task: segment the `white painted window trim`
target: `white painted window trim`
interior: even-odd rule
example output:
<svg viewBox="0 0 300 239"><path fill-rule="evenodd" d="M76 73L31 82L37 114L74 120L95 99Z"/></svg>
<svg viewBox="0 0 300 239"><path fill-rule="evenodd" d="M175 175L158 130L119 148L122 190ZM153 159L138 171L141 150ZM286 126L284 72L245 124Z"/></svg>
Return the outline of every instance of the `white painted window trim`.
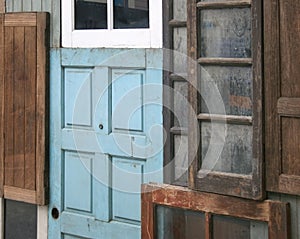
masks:
<svg viewBox="0 0 300 239"><path fill-rule="evenodd" d="M62 47L87 48L96 48L100 47L113 48L162 48L162 0L149 0L149 24L150 28L146 29L113 29L112 17L113 7L113 0L108 0L108 12L111 13L107 16L111 16L108 20L108 29L94 30L75 30L74 23L74 0L62 0Z"/></svg>

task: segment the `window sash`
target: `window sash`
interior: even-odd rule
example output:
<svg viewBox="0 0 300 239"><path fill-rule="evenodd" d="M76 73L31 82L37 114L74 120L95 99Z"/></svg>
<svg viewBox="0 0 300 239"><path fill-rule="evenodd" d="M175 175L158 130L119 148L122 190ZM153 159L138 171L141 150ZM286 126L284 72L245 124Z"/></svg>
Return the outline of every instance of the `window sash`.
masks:
<svg viewBox="0 0 300 239"><path fill-rule="evenodd" d="M75 30L75 7L74 0L62 0L62 47L78 47L83 48L102 47L125 48L133 47L134 48L162 48L162 1L158 0L149 0L149 24L150 28L146 29L113 29L113 0L108 0L108 29L82 30Z"/></svg>

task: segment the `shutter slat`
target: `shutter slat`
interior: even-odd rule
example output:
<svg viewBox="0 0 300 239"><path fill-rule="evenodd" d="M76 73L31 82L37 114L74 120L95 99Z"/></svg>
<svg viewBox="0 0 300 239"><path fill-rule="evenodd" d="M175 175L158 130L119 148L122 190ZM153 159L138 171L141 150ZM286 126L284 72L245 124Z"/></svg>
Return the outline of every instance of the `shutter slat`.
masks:
<svg viewBox="0 0 300 239"><path fill-rule="evenodd" d="M13 52L10 52L13 56L14 65L13 70L13 107L13 114L11 120L13 120L13 128L7 130L13 130L14 138L13 152L14 156L14 166L13 170L14 178L13 185L20 188L24 188L24 131L25 127L24 120L24 90L25 86L24 73L25 64L24 59L25 52L24 45L24 27L14 27L14 31ZM9 77L6 81L10 81Z"/></svg>
<svg viewBox="0 0 300 239"><path fill-rule="evenodd" d="M36 63L37 65L36 56L36 27L25 27L25 61L26 69L25 102L25 157L25 188L28 189L34 190L36 185L35 178L36 178L35 161L30 159L35 158L35 147L36 143L35 130L36 121L35 116L36 100L35 102L36 90Z"/></svg>
<svg viewBox="0 0 300 239"><path fill-rule="evenodd" d="M13 68L14 64L12 52L13 52L13 45L14 29L11 27L5 27L5 80L4 84L5 90L4 108L5 122L5 171L5 185L12 186L14 181L14 170L13 172L14 164L14 154L13 143L14 139L13 128L13 98L14 94L13 87Z"/></svg>

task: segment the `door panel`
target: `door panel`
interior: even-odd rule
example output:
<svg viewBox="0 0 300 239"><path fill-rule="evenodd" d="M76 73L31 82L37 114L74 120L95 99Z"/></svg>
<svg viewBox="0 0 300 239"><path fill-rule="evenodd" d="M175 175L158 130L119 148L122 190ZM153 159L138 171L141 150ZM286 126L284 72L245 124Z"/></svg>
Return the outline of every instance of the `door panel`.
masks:
<svg viewBox="0 0 300 239"><path fill-rule="evenodd" d="M300 38L299 31L295 31L298 27L300 23L299 10L300 5L298 1L269 0L264 2L265 16L264 26L266 33L264 37L265 46L264 51L265 59L264 63L265 87L265 128L266 146L265 150L266 154L266 173L267 171L266 184L267 190L276 192L300 195L300 178L299 155L300 109L299 107L300 103L299 58L300 46L299 42Z"/></svg>
<svg viewBox="0 0 300 239"><path fill-rule="evenodd" d="M60 216L56 220L50 216L49 221L49 238L114 238L140 238L140 185L145 182L162 180L162 118L161 85L162 77L161 66L156 62L161 62L161 53L157 51L146 51L142 49L130 51L125 50L120 54L119 50L112 51L101 49L91 51L84 49L64 49L52 60L62 62L61 70L52 75L52 89L61 92L61 97L52 98L52 108L61 105L61 110L55 113L61 112L61 125L52 123L53 130L60 138L53 141L51 151L55 157L51 159L53 194L50 205L50 210L55 207L59 210ZM94 57L106 55L108 51L112 54L101 63L94 62ZM78 53L72 58L68 58L74 50ZM131 62L140 62L135 67ZM86 64L81 60L86 56ZM57 176L56 171L61 172L61 176ZM133 61L124 61L124 57Z"/></svg>

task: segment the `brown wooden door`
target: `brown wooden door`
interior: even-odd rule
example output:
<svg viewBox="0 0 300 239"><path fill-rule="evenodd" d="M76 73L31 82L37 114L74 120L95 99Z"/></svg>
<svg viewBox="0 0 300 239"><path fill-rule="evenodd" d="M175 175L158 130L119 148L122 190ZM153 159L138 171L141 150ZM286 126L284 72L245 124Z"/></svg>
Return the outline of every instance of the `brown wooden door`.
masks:
<svg viewBox="0 0 300 239"><path fill-rule="evenodd" d="M39 204L44 204L48 201L46 194L48 185L47 178L47 147L47 76L46 72L47 66L47 14L43 13L18 13L14 14L0 14L0 27L1 31L0 38L1 48L0 69L1 89L1 148L1 175L0 179L2 192L4 198Z"/></svg>
<svg viewBox="0 0 300 239"><path fill-rule="evenodd" d="M264 33L265 51L264 49L265 61L264 71L265 77L265 110L266 140L265 144L267 169L267 190L285 193L300 195L300 66L300 34L299 30L300 22L300 2L289 0L269 0L264 2L265 28Z"/></svg>

